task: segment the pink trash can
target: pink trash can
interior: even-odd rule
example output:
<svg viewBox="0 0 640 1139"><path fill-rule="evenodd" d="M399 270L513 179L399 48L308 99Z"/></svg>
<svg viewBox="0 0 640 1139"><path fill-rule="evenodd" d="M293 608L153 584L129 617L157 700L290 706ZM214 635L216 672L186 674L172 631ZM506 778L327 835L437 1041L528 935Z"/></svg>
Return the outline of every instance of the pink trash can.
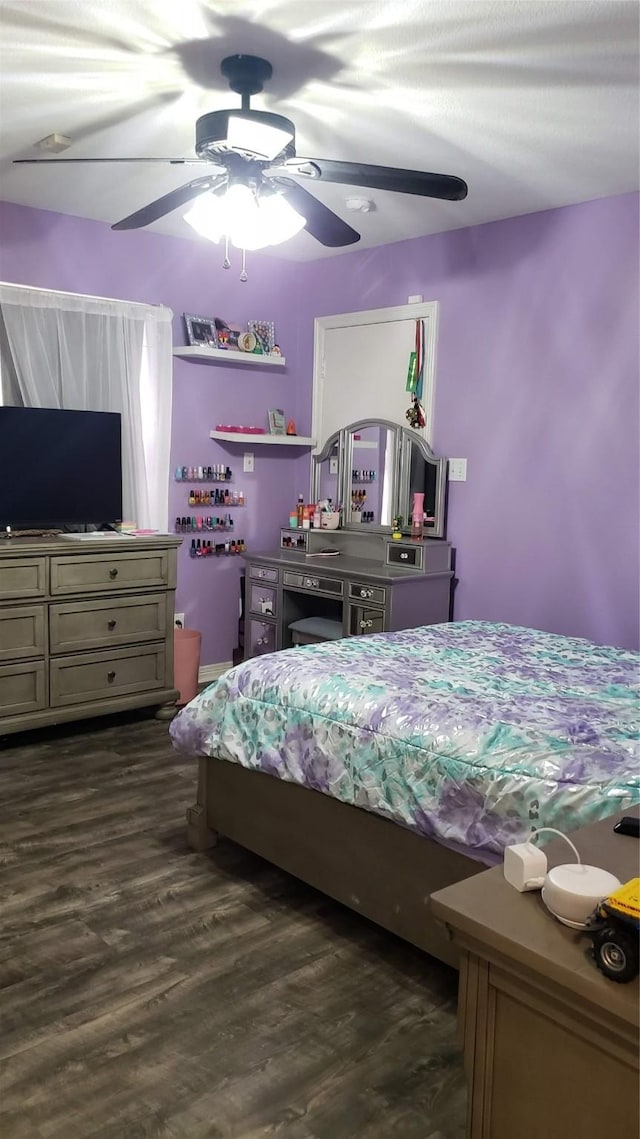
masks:
<svg viewBox="0 0 640 1139"><path fill-rule="evenodd" d="M174 685L179 691L177 702L180 706L186 704L196 696L198 691L198 679L200 659L201 635L200 631L185 629L174 629Z"/></svg>

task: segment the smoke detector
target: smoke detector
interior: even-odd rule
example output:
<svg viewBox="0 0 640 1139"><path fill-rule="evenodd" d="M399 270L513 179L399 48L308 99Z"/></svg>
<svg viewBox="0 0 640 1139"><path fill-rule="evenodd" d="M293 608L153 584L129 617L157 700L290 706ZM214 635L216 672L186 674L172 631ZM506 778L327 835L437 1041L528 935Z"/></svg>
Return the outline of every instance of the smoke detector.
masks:
<svg viewBox="0 0 640 1139"><path fill-rule="evenodd" d="M362 197L354 197L346 198L346 205L348 209L358 212L366 213L375 211L376 207L375 203L373 200Z"/></svg>
<svg viewBox="0 0 640 1139"><path fill-rule="evenodd" d="M38 149L51 153L59 153L67 149L71 146L71 138L58 133L53 133L38 141L35 145Z"/></svg>

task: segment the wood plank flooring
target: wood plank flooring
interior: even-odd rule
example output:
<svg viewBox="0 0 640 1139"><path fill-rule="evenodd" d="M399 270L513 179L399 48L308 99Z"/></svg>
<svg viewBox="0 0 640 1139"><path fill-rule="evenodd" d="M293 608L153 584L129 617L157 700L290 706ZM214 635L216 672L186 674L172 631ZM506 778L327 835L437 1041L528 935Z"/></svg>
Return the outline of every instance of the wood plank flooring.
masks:
<svg viewBox="0 0 640 1139"><path fill-rule="evenodd" d="M194 798L195 766L173 753L165 724L135 715L0 740L0 1139L262 1139L463 1139L466 1089L455 1034L455 973L229 842L202 856L187 848L184 809Z"/></svg>

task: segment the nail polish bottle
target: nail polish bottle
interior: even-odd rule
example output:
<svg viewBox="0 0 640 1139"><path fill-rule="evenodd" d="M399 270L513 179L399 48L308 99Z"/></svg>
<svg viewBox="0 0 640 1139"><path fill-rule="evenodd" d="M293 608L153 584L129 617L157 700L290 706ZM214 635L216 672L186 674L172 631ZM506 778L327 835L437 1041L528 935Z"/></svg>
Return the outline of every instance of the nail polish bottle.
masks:
<svg viewBox="0 0 640 1139"><path fill-rule="evenodd" d="M176 517L175 522L175 531L179 533L181 529L181 521L179 517Z"/></svg>
<svg viewBox="0 0 640 1139"><path fill-rule="evenodd" d="M189 552L189 554L191 558L195 558L196 556L197 551L196 550L195 539L192 539L191 546Z"/></svg>
<svg viewBox="0 0 640 1139"><path fill-rule="evenodd" d="M175 469L175 477L176 481L181 481L182 479L182 469L183 468L179 467Z"/></svg>
<svg viewBox="0 0 640 1139"><path fill-rule="evenodd" d="M227 466L225 469L225 477L227 481L231 481L232 477L232 473L231 469Z"/></svg>

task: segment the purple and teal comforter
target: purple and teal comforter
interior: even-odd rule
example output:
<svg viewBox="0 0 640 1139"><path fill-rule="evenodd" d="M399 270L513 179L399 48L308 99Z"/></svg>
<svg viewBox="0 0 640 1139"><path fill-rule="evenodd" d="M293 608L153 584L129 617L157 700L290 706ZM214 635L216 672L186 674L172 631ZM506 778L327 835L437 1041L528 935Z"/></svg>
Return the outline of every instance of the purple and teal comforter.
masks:
<svg viewBox="0 0 640 1139"><path fill-rule="evenodd" d="M380 815L488 862L496 861L507 844L525 839L533 827L545 825L569 831L640 802L639 695L640 655L553 634L500 624L466 621L328 642L269 654L234 667L195 698L173 722L170 729L175 747L194 755L213 756L311 788Z"/></svg>

